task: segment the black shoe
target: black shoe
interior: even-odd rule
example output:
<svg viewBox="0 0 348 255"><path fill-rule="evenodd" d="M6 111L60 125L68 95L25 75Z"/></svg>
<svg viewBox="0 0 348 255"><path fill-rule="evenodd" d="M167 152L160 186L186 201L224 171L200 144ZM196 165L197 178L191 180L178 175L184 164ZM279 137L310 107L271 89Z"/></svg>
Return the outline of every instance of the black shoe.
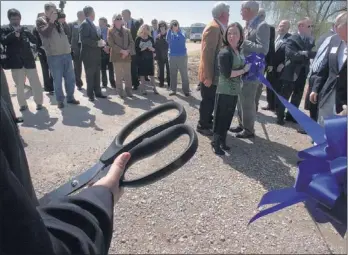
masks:
<svg viewBox="0 0 348 255"><path fill-rule="evenodd" d="M220 140L221 142L221 146L220 144L221 149L225 151L229 151L231 149L228 145L227 147L226 140L226 136L223 137L223 135Z"/></svg>
<svg viewBox="0 0 348 255"><path fill-rule="evenodd" d="M285 123L286 122L282 119L277 119L276 123L279 125L283 126Z"/></svg>
<svg viewBox="0 0 348 255"><path fill-rule="evenodd" d="M19 111L24 111L28 109L28 106L26 105L22 106L19 108Z"/></svg>
<svg viewBox="0 0 348 255"><path fill-rule="evenodd" d="M287 115L285 119L285 120L290 122L297 123L297 122L291 115Z"/></svg>
<svg viewBox="0 0 348 255"><path fill-rule="evenodd" d="M176 92L173 92L173 91L169 93L169 96L173 96L176 95Z"/></svg>
<svg viewBox="0 0 348 255"><path fill-rule="evenodd" d="M60 109L64 108L64 103L62 102L58 102L57 107Z"/></svg>
<svg viewBox="0 0 348 255"><path fill-rule="evenodd" d="M225 153L221 148L221 137L219 135L215 134L214 135L213 142L211 142L212 148L215 154L218 155L222 156L226 154Z"/></svg>
<svg viewBox="0 0 348 255"><path fill-rule="evenodd" d="M138 90L138 86L133 86L132 89L134 90Z"/></svg>
<svg viewBox="0 0 348 255"><path fill-rule="evenodd" d="M97 95L94 97L101 98L107 98L107 96L102 94L101 95Z"/></svg>
<svg viewBox="0 0 348 255"><path fill-rule="evenodd" d="M82 86L77 86L77 88L80 92L82 90Z"/></svg>
<svg viewBox="0 0 348 255"><path fill-rule="evenodd" d="M245 130L241 132L236 135L237 138L246 139L255 137L255 135L251 133L247 132Z"/></svg>
<svg viewBox="0 0 348 255"><path fill-rule="evenodd" d="M79 105L80 103L78 100L74 99L70 100L68 100L67 103L70 104Z"/></svg>
<svg viewBox="0 0 348 255"><path fill-rule="evenodd" d="M212 133L211 129L207 128L203 128L199 126L197 126L196 131L205 136L211 136L213 135L213 131Z"/></svg>
<svg viewBox="0 0 348 255"><path fill-rule="evenodd" d="M93 97L89 97L89 99L87 99L91 102L94 102L95 100L95 98Z"/></svg>
<svg viewBox="0 0 348 255"><path fill-rule="evenodd" d="M116 85L114 84L111 85L112 88L116 88Z"/></svg>
<svg viewBox="0 0 348 255"><path fill-rule="evenodd" d="M239 126L235 127L231 127L229 130L230 132L235 133L239 133L243 131L243 128Z"/></svg>
<svg viewBox="0 0 348 255"><path fill-rule="evenodd" d="M39 104L36 106L36 110L41 110L43 108L41 104Z"/></svg>
<svg viewBox="0 0 348 255"><path fill-rule="evenodd" d="M275 109L268 106L260 108L263 110L270 111L275 111Z"/></svg>
<svg viewBox="0 0 348 255"><path fill-rule="evenodd" d="M17 123L23 123L24 119L23 121L23 118L19 117L17 117L13 120L15 120L15 123L19 124Z"/></svg>
<svg viewBox="0 0 348 255"><path fill-rule="evenodd" d="M145 81L150 81L149 77L147 75L145 78Z"/></svg>
<svg viewBox="0 0 348 255"><path fill-rule="evenodd" d="M297 129L297 132L301 134L305 134L306 135L307 134L305 130L300 128L301 129Z"/></svg>
<svg viewBox="0 0 348 255"><path fill-rule="evenodd" d="M164 84L159 84L159 87L164 87Z"/></svg>
<svg viewBox="0 0 348 255"><path fill-rule="evenodd" d="M190 93L184 93L185 96L188 97L190 96Z"/></svg>

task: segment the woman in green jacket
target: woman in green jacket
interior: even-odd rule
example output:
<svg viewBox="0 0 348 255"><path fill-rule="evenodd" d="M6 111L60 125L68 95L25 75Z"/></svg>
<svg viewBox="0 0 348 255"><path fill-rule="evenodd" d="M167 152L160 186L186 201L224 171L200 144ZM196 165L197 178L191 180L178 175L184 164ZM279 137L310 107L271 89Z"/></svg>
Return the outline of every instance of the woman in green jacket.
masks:
<svg viewBox="0 0 348 255"><path fill-rule="evenodd" d="M227 28L224 34L223 41L224 46L221 49L218 55L219 69L220 73L219 78L219 82L216 93L214 115L213 131L214 135L212 146L216 155L223 155L230 149L226 144L226 138L228 130L231 124L241 89L242 83L242 75L249 71L251 65L245 65L245 61L244 57L241 53L241 46L244 40L243 35L243 29L239 23L232 23Z"/></svg>

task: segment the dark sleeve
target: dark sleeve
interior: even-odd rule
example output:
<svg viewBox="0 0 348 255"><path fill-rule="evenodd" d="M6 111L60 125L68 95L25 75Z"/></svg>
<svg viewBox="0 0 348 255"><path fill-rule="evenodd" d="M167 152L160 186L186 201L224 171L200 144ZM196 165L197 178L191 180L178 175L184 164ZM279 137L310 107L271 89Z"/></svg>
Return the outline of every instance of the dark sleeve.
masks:
<svg viewBox="0 0 348 255"><path fill-rule="evenodd" d="M112 234L113 224L113 196L109 189L99 186L95 186L86 189L74 196L70 196L43 206L38 206L35 199L30 196L27 183L31 180L29 170L25 164L13 164L13 156L19 162L25 160L25 153L14 154L18 151L23 150L23 146L20 140L18 131L10 113L2 98L0 106L1 119L0 126L3 136L0 137L0 204L1 226L0 233L7 233L0 235L0 254L38 254L42 255L53 254L107 254ZM5 139L10 139L12 143L8 143Z"/></svg>
<svg viewBox="0 0 348 255"><path fill-rule="evenodd" d="M27 28L24 32L28 38L31 43L33 44L37 44L37 39Z"/></svg>
<svg viewBox="0 0 348 255"><path fill-rule="evenodd" d="M139 55L141 52L141 50L139 46L140 44L140 39L141 41L140 37L137 37L135 40L135 50L137 55Z"/></svg>
<svg viewBox="0 0 348 255"><path fill-rule="evenodd" d="M156 49L155 41L154 41L153 37L150 37L150 38L152 45L153 48Z"/></svg>
<svg viewBox="0 0 348 255"><path fill-rule="evenodd" d="M326 55L323 59L320 65L319 69L313 76L313 84L312 91L318 93L320 92L325 83L328 78L329 74L329 53L331 50L331 48L330 48L326 51Z"/></svg>
<svg viewBox="0 0 348 255"><path fill-rule="evenodd" d="M269 66L273 66L273 60L275 53L275 29L272 25L270 28L270 38L269 51L267 55L268 56L267 61L267 65Z"/></svg>
<svg viewBox="0 0 348 255"><path fill-rule="evenodd" d="M305 56L300 54L299 55L299 50L296 48L295 43L290 37L285 43L285 54L288 59L290 59L291 62L302 62L305 60Z"/></svg>
<svg viewBox="0 0 348 255"><path fill-rule="evenodd" d="M72 35L73 27L73 23L68 23L70 37L68 37L70 45L71 45L72 41Z"/></svg>
<svg viewBox="0 0 348 255"><path fill-rule="evenodd" d="M0 29L2 30L1 33L1 42L3 45L7 45L11 43L16 39L18 38L15 35L15 31L11 31L10 33L7 29Z"/></svg>
<svg viewBox="0 0 348 255"><path fill-rule="evenodd" d="M59 201L52 202L47 205L38 207L37 209L50 235L52 241L52 245L57 254L62 251L66 254L107 254L109 249L112 236L113 226L113 196L110 190L101 186L93 186L86 189L74 196L65 197Z"/></svg>
<svg viewBox="0 0 348 255"><path fill-rule="evenodd" d="M219 65L220 69L220 73L226 78L230 78L232 69L233 58L232 54L228 51L224 49L223 49L219 52L218 57Z"/></svg>
<svg viewBox="0 0 348 255"><path fill-rule="evenodd" d="M63 27L64 31L68 38L69 44L71 41L71 33L69 25L67 23L63 23Z"/></svg>
<svg viewBox="0 0 348 255"><path fill-rule="evenodd" d="M316 51L309 51L308 56L310 59L314 59L317 53Z"/></svg>
<svg viewBox="0 0 348 255"><path fill-rule="evenodd" d="M40 18L36 20L36 26L38 31L41 35L45 37L49 37L51 34L55 26L55 24L54 23L46 22L41 18Z"/></svg>
<svg viewBox="0 0 348 255"><path fill-rule="evenodd" d="M97 48L98 46L98 42L96 40L92 40L90 37L89 24L88 24L85 22L83 22L80 27L79 29L79 33L82 45L83 44L85 44L91 47L93 47Z"/></svg>

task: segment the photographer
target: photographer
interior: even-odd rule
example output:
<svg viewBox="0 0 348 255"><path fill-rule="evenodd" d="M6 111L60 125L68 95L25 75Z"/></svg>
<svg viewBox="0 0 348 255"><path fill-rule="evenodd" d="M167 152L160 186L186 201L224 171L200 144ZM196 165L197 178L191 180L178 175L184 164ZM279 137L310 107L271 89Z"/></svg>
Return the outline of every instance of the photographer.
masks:
<svg viewBox="0 0 348 255"><path fill-rule="evenodd" d="M53 82L58 108L63 108L65 96L62 87L62 82L63 76L65 83L65 90L67 94L67 103L76 105L80 103L79 101L74 98L75 82L75 77L72 63L71 50L68 37L64 31L63 25L58 22L57 19L58 18L56 5L53 3L48 3L44 5L45 12L45 16L37 18L36 27L40 35L42 41L42 45L46 53L48 65L53 77Z"/></svg>
<svg viewBox="0 0 348 255"><path fill-rule="evenodd" d="M28 108L24 93L25 78L27 77L31 85L35 103L37 105L36 109L39 110L42 108L43 98L42 88L36 68L35 60L29 43L36 44L36 38L27 28L20 25L21 19L21 15L19 11L15 9L10 9L7 14L10 24L1 28L1 42L6 49L5 52L6 57L3 64L4 69L11 69L12 76L17 88L17 97L21 112Z"/></svg>
<svg viewBox="0 0 348 255"><path fill-rule="evenodd" d="M0 185L1 189L0 204L1 225L0 230L0 254L104 254L108 254L113 231L113 207L123 193L118 186L125 167L130 157L130 153L124 153L117 157L107 175L98 181L92 186L85 189L78 194L58 199L44 205L39 205L32 184L26 155L15 124L11 119L11 114L0 96L0 112L2 119L0 126L3 135L0 138Z"/></svg>

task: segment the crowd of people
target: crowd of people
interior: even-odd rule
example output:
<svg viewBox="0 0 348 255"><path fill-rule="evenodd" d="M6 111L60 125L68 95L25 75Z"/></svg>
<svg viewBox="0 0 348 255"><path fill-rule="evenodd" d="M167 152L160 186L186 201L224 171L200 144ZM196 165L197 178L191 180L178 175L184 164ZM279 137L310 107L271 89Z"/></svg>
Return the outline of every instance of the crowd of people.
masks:
<svg viewBox="0 0 348 255"><path fill-rule="evenodd" d="M87 6L82 10L77 12L77 20L68 24L66 20L66 15L52 3L46 3L44 7L44 12L38 14L35 27L32 32L26 27L21 25L21 13L15 9L8 10L9 25L2 26L1 30L2 60L2 68L11 70L12 76L17 88L17 95L20 111L27 110L27 104L24 98L24 85L27 78L32 89L37 106L37 110L41 110L43 101L41 80L39 80L31 45L35 43L41 65L45 91L56 97L58 108L64 108L65 96L62 89L63 79L66 93L66 102L72 104L80 103L74 96L75 86L80 91L84 86L81 76L83 66L86 74L87 92L88 99L93 102L97 98L107 98L102 92L101 87L107 88L109 82L111 87L116 89L120 97L133 97L132 91L139 88L143 96L147 94L147 85L151 85L154 93L158 94L155 79L155 66L157 66L157 73L160 87L164 87L166 81L168 90L171 90L170 95L175 95L177 91L177 76L180 71L185 96L190 96L187 62L186 38L177 20L169 22L152 20L151 26L131 17L131 12L127 9L112 16L112 25L109 25L105 17L99 18L99 26L95 26L95 13L93 7Z"/></svg>
<svg viewBox="0 0 348 255"><path fill-rule="evenodd" d="M203 33L199 73L200 84L197 89L201 91L200 116L197 126L197 131L206 136L213 136L212 147L216 154L223 155L230 148L226 143L227 131L235 132L237 138L251 138L255 136L254 124L263 86L257 78L252 79L244 79L251 66L245 64L245 57L253 53L265 55L266 68L262 70L276 92L287 100L291 99L291 103L298 108L303 96L307 79L309 76L309 84L305 101L305 109L309 110L311 118L323 125L324 119L337 114L346 116L347 94L347 76L346 72L347 46L347 12L342 12L337 16L330 32L320 37L317 44L318 51L315 51L315 39L312 34L313 26L311 19L306 17L297 22L297 32L289 34L290 24L289 20L282 20L277 27L277 37L275 37L275 28L265 22L266 13L255 0L242 2L241 15L246 24L244 28L238 23L229 24L229 6L223 3L213 8L213 21L207 25ZM272 90L267 89L267 106L261 109L272 111L277 115L277 124L284 125L286 121L296 122ZM238 123L237 127L230 127L236 108L237 112ZM297 132L306 133L300 127Z"/></svg>
<svg viewBox="0 0 348 255"><path fill-rule="evenodd" d="M255 136L254 125L263 86L258 80L246 80L245 76L250 70L250 64L246 64L245 57L252 53L266 54L266 67L263 71L276 91L298 108L302 99L307 78L309 76L309 87L306 94L305 106L310 112L311 118L323 125L323 119L337 114L346 115L347 91L347 11L340 13L336 18L331 31L319 38L315 52L315 39L312 35L313 24L310 18L306 17L297 22L297 33L289 34L290 22L283 19L276 29L265 22L265 12L256 1L244 1L241 6L241 16L246 23L244 27L236 22L230 22L229 6L222 2L215 4L212 12L213 20L204 28L199 68L199 89L202 97L197 131L206 136L213 136L212 147L215 154L222 155L230 149L226 142L227 131L235 132L237 138L251 138ZM1 27L2 67L10 69L17 89L18 103L22 111L27 109L24 93L24 84L26 76L32 88L37 110L41 110L43 101L42 90L30 44L36 42L44 80L44 90L56 96L59 108L64 107L65 96L62 89L62 81L64 77L67 103L79 104L74 95L75 85L79 90L84 86L81 77L82 63L86 72L87 92L90 101L105 97L101 91L101 86L106 87L108 82L107 74L108 69L110 86L116 88L120 96L132 97L132 90L140 88L141 94L146 94L146 82L151 83L154 93L158 93L154 80L156 61L159 71L159 86L164 86L165 68L167 72L167 85L173 96L177 91L177 73L181 73L183 90L186 96L190 95L187 66L186 40L177 20L170 21L169 28L167 22L154 20L150 26L132 18L129 9L114 15L110 27L106 18L99 18L99 28L94 25L95 12L89 5L77 13L77 21L66 25L64 13L57 11L55 4L49 3L44 5L44 12L39 14L33 32L20 25L21 15L17 9L8 10L9 25ZM2 214L5 223L1 228L2 233L0 250L7 254L107 254L111 242L113 221L113 206L120 196L119 181L130 154L126 152L117 158L106 176L77 195L70 196L46 205L39 205L31 181L27 161L16 123L21 120L15 117L4 72L1 68L1 122L0 185L3 189L0 208L6 208ZM262 109L276 112L278 125L284 125L286 121L297 121L285 109L272 91L267 89L267 106ZM237 107L238 126L230 127Z"/></svg>

